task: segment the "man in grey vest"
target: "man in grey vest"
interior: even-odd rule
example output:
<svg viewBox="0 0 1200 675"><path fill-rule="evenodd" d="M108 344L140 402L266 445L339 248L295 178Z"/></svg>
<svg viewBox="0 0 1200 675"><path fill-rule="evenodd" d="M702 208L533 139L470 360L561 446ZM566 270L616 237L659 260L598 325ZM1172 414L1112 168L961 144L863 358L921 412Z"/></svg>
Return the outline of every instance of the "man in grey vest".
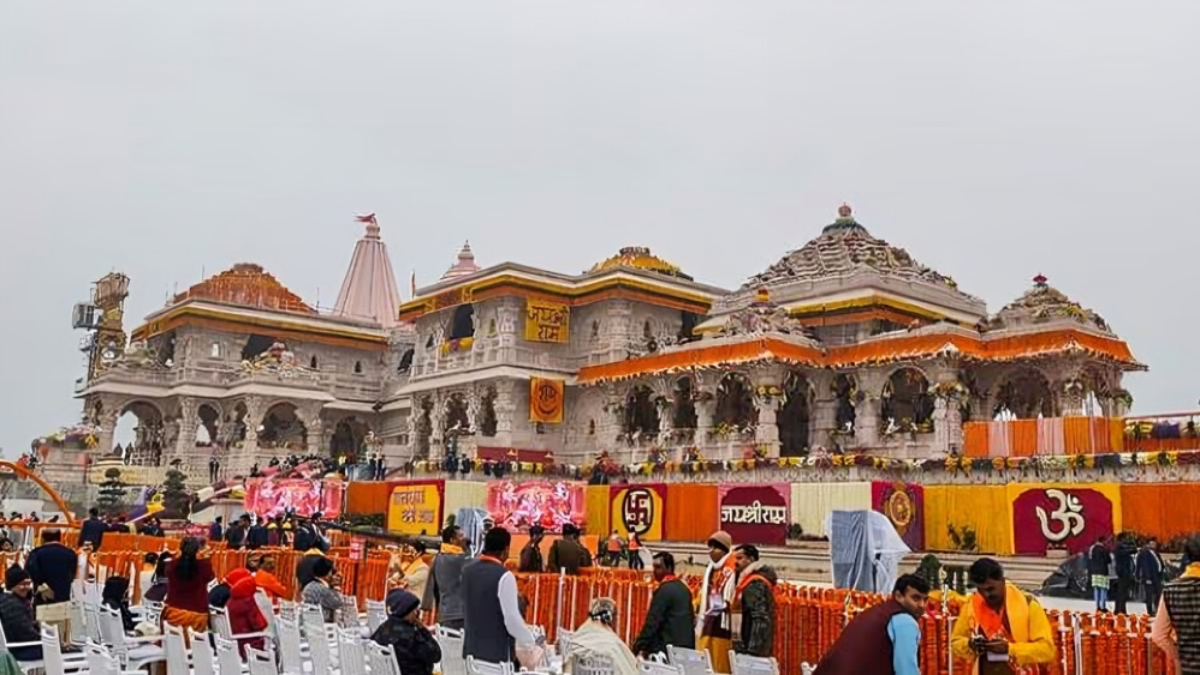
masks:
<svg viewBox="0 0 1200 675"><path fill-rule="evenodd" d="M462 573L462 592L465 614L464 657L470 656L477 660L492 663L515 663L518 648L535 646L535 639L521 616L515 576L505 567L511 543L511 534L503 528L495 527L487 532L484 538L482 555L465 566Z"/></svg>
<svg viewBox="0 0 1200 675"><path fill-rule="evenodd" d="M459 630L464 627L464 616L461 584L463 568L468 559L464 550L465 539L460 528L452 525L443 530L440 552L432 561L429 579L425 589L423 607L428 609L436 605L437 622L444 627Z"/></svg>

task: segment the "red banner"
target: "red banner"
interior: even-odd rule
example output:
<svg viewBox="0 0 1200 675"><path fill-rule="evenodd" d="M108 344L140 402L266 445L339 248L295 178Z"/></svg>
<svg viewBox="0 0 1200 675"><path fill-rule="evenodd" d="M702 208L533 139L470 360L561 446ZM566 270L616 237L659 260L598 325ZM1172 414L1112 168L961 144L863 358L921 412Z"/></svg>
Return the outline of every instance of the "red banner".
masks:
<svg viewBox="0 0 1200 675"><path fill-rule="evenodd" d="M922 484L876 481L872 483L872 509L886 515L898 533L912 551L923 551L925 547L924 504L924 492Z"/></svg>
<svg viewBox="0 0 1200 675"><path fill-rule="evenodd" d="M790 518L790 484L756 484L752 485L722 484L718 486L719 527L730 534L735 544L746 543L781 546L786 544Z"/></svg>
<svg viewBox="0 0 1200 675"><path fill-rule="evenodd" d="M584 491L585 484L581 482L538 480L518 483L511 481L493 481L488 484L487 510L494 523L513 532L527 532L529 527L536 524L542 526L548 532L560 532L563 524L572 523L581 526L585 522Z"/></svg>
<svg viewBox="0 0 1200 675"><path fill-rule="evenodd" d="M1015 553L1019 555L1044 555L1051 546L1065 547L1072 554L1084 551L1100 537L1114 534L1114 509L1112 500L1100 491L1086 488L1063 488L1049 487L1028 489L1013 500L1012 506Z"/></svg>
<svg viewBox="0 0 1200 675"><path fill-rule="evenodd" d="M340 515L342 506L343 486L341 482L336 480L325 480L255 478L247 481L245 491L244 506L247 511L270 517L290 511L306 517L318 512L327 518L334 518Z"/></svg>

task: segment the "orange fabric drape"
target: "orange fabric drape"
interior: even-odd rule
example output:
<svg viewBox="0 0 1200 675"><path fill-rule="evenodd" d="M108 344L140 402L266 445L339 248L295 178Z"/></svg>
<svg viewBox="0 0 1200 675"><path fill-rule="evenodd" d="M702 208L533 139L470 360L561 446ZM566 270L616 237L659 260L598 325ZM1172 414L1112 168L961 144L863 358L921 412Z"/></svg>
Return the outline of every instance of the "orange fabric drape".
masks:
<svg viewBox="0 0 1200 675"><path fill-rule="evenodd" d="M1019 419L1009 422L1010 456L1019 457L1031 457L1037 454L1039 445L1038 426L1038 419Z"/></svg>
<svg viewBox="0 0 1200 675"><path fill-rule="evenodd" d="M1064 439L1066 454L1070 455L1087 454L1102 454L1112 452L1112 441L1110 428L1111 420L1107 418L1076 416L1063 417L1064 427Z"/></svg>
<svg viewBox="0 0 1200 675"><path fill-rule="evenodd" d="M607 537L610 532L610 525L611 515L610 500L611 490L610 486L605 485L601 486L586 486L585 491L585 509L586 517L585 534Z"/></svg>
<svg viewBox="0 0 1200 675"><path fill-rule="evenodd" d="M1195 508L1200 502L1200 483L1149 483L1145 484L1123 484L1120 488L1124 529L1145 535L1158 537L1161 542L1200 531L1200 508Z"/></svg>
<svg viewBox="0 0 1200 675"><path fill-rule="evenodd" d="M391 493L397 482L350 482L346 490L346 513L358 515L387 513Z"/></svg>
<svg viewBox="0 0 1200 675"><path fill-rule="evenodd" d="M719 525L719 519L717 499L718 489L716 484L676 483L668 483L667 488L667 497L665 506L666 524L665 530L672 541L689 542L706 542Z"/></svg>
<svg viewBox="0 0 1200 675"><path fill-rule="evenodd" d="M964 424L964 456L974 458L985 458L989 456L989 438L988 423L973 421Z"/></svg>

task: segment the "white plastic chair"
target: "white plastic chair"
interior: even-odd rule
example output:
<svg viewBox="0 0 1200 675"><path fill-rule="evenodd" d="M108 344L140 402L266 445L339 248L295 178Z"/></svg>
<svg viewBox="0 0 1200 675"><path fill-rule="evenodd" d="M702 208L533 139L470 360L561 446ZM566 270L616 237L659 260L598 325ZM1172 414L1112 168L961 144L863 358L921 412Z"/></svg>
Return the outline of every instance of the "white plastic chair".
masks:
<svg viewBox="0 0 1200 675"><path fill-rule="evenodd" d="M52 625L42 625L40 632L40 641L42 646L43 656L41 663L46 675L64 675L68 672L77 672L87 667L87 663L83 654L79 654L77 658L65 659L61 651L61 645L57 627ZM23 671L26 664L22 663Z"/></svg>
<svg viewBox="0 0 1200 675"><path fill-rule="evenodd" d="M470 656L466 656L466 667L468 675L514 675L512 664L508 663L492 663L483 661L479 661Z"/></svg>
<svg viewBox="0 0 1200 675"><path fill-rule="evenodd" d="M368 629L372 635L386 620L387 614L385 603L381 601L366 600L366 621Z"/></svg>
<svg viewBox="0 0 1200 675"><path fill-rule="evenodd" d="M342 673L346 675L353 673L366 673L366 662L363 650L364 641L361 640L357 629L339 629L338 634L339 659Z"/></svg>
<svg viewBox="0 0 1200 675"><path fill-rule="evenodd" d="M184 635L179 628L167 625L163 638L163 645L166 657L167 675L191 675Z"/></svg>
<svg viewBox="0 0 1200 675"><path fill-rule="evenodd" d="M280 665L283 673L287 675L304 675L300 627L294 620L278 617L276 622L279 647ZM223 671L221 675L226 675Z"/></svg>
<svg viewBox="0 0 1200 675"><path fill-rule="evenodd" d="M83 607L83 602L79 599L71 599L68 604L68 616L70 628L70 633L69 638L71 643L75 645L84 645L88 639L86 617Z"/></svg>
<svg viewBox="0 0 1200 675"><path fill-rule="evenodd" d="M685 675L685 671L682 665L652 661L639 661L639 671L644 675Z"/></svg>
<svg viewBox="0 0 1200 675"><path fill-rule="evenodd" d="M253 648L247 648L247 660L250 675L280 675L279 670L271 653Z"/></svg>
<svg viewBox="0 0 1200 675"><path fill-rule="evenodd" d="M572 659L571 670L572 675L614 675L615 669L611 658L604 657L584 658L578 656Z"/></svg>
<svg viewBox="0 0 1200 675"><path fill-rule="evenodd" d="M668 662L682 667L686 675L713 675L714 672L708 652L668 645L667 650Z"/></svg>
<svg viewBox="0 0 1200 675"><path fill-rule="evenodd" d="M216 628L217 634L226 639L237 641L235 640L263 637L270 643L274 636L269 629L264 631L242 634L233 634L227 611L223 608L209 607L211 625ZM268 619L268 625L271 619Z"/></svg>
<svg viewBox="0 0 1200 675"><path fill-rule="evenodd" d="M162 636L131 637L125 635L123 622L119 613L110 608L101 606L99 610L99 617L101 633L105 645L109 647L125 669L139 670L151 664L166 661L166 653L162 646L153 643L162 641Z"/></svg>
<svg viewBox="0 0 1200 675"><path fill-rule="evenodd" d="M95 643L89 642L84 649L89 675L122 675L119 661L117 657L104 647Z"/></svg>
<svg viewBox="0 0 1200 675"><path fill-rule="evenodd" d="M380 645L372 641L364 641L362 645L366 653L366 659L371 675L402 675L392 645Z"/></svg>
<svg viewBox="0 0 1200 675"><path fill-rule="evenodd" d="M468 675L467 664L463 657L464 649L464 635L462 631L439 626L435 626L434 635L439 644L442 655L441 668L442 675Z"/></svg>
<svg viewBox="0 0 1200 675"><path fill-rule="evenodd" d="M557 635L557 642L556 646L559 656L565 658L569 652L574 635L575 632L560 628Z"/></svg>
<svg viewBox="0 0 1200 675"><path fill-rule="evenodd" d="M41 638L37 641L9 643L5 634L1 623L0 625L0 651L7 652L11 649L15 648L39 646L43 644ZM22 671L26 674L34 670L41 670L44 666L44 660L31 661L31 660L18 662Z"/></svg>
<svg viewBox="0 0 1200 675"><path fill-rule="evenodd" d="M217 661L218 668L220 675L240 675L248 669L242 662L238 650L237 642L225 639L219 636L215 636L214 639L216 647Z"/></svg>
<svg viewBox="0 0 1200 675"><path fill-rule="evenodd" d="M729 651L732 675L780 675L779 665L774 657L758 657L735 653L734 650Z"/></svg>
<svg viewBox="0 0 1200 675"><path fill-rule="evenodd" d="M209 632L190 632L190 640L192 651L192 667L194 675L217 675L215 654L210 639Z"/></svg>

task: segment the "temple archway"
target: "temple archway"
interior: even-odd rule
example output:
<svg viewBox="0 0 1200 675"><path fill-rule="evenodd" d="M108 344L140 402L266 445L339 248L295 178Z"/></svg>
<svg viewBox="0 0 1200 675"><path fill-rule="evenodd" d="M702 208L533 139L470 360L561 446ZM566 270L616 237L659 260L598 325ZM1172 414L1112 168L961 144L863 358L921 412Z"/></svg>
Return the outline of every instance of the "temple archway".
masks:
<svg viewBox="0 0 1200 675"><path fill-rule="evenodd" d="M210 403L204 403L197 408L197 422L195 438L195 446L200 447L211 447L215 442L218 436L218 429L221 417L216 407Z"/></svg>
<svg viewBox="0 0 1200 675"><path fill-rule="evenodd" d="M752 384L743 373L729 373L722 378L717 387L716 402L713 422L716 429L725 429L743 432L757 425L758 419L758 411L755 404Z"/></svg>
<svg viewBox="0 0 1200 675"><path fill-rule="evenodd" d="M456 307L452 316L448 340L457 340L474 337L475 328L475 321L473 305L466 304Z"/></svg>
<svg viewBox="0 0 1200 675"><path fill-rule="evenodd" d="M657 436L660 429L660 418L658 409L654 399L653 391L647 385L640 385L635 387L627 394L625 404L623 429L629 441L636 441L643 437L652 435Z"/></svg>
<svg viewBox="0 0 1200 675"><path fill-rule="evenodd" d="M114 432L114 443L123 446L123 459L127 464L142 465L151 465L162 453L165 430L164 416L159 408L153 403L142 400L136 400L125 404L121 409Z"/></svg>
<svg viewBox="0 0 1200 675"><path fill-rule="evenodd" d="M920 370L910 367L897 369L889 378L883 388L881 395L881 420L884 431L928 432L933 430L934 398L929 392L928 380Z"/></svg>
<svg viewBox="0 0 1200 675"><path fill-rule="evenodd" d="M698 424L698 416L695 404L695 393L694 384L690 378L684 377L675 382L673 396L673 412L672 427L676 432L685 434L691 432L693 436Z"/></svg>
<svg viewBox="0 0 1200 675"><path fill-rule="evenodd" d="M858 390L856 381L851 375L843 373L836 376L831 387L835 398L835 428L837 432L845 434L853 434L856 421L856 410Z"/></svg>
<svg viewBox="0 0 1200 675"><path fill-rule="evenodd" d="M469 432L471 428L468 403L464 394L456 391L447 398L443 426L443 431Z"/></svg>
<svg viewBox="0 0 1200 675"><path fill-rule="evenodd" d="M278 402L269 407L258 430L257 441L258 448L283 450L288 454L304 454L307 450L307 429L299 417L295 405L288 402Z"/></svg>
<svg viewBox="0 0 1200 675"><path fill-rule="evenodd" d="M784 397L777 413L776 423L779 431L780 447L780 455L784 457L795 457L807 455L809 450L810 420L812 389L808 380L803 374L793 371L788 373L784 381L783 391Z"/></svg>
<svg viewBox="0 0 1200 675"><path fill-rule="evenodd" d="M1029 366L1023 366L1006 375L997 387L992 417L997 420L1030 419L1055 417L1055 403L1049 380L1040 370Z"/></svg>
<svg viewBox="0 0 1200 675"><path fill-rule="evenodd" d="M359 461L364 441L369 430L368 425L354 416L349 416L339 421L335 426L329 445L330 456L336 458L345 456L348 464Z"/></svg>

